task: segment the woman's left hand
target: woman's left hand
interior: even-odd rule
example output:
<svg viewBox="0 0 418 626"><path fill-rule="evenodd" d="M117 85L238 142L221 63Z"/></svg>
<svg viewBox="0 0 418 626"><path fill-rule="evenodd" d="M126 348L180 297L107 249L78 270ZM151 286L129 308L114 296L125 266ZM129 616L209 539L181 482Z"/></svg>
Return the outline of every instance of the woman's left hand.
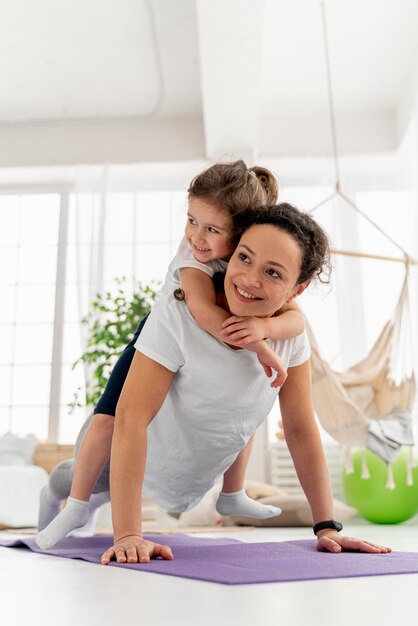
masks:
<svg viewBox="0 0 418 626"><path fill-rule="evenodd" d="M322 533L318 538L316 549L319 551L325 551L337 553L344 551L354 551L378 554L390 553L392 549L388 547L381 546L371 542L344 536L333 530Z"/></svg>

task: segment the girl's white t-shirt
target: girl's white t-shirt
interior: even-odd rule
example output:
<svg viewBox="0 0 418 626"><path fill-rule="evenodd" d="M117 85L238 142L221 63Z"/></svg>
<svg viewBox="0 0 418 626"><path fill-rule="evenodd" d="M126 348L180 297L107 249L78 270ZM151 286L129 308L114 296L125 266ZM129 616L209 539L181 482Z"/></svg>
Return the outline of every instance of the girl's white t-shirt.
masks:
<svg viewBox="0 0 418 626"><path fill-rule="evenodd" d="M168 268L164 283L159 293L162 294L170 294L180 286L180 269L185 268L194 268L202 271L211 277L217 272L225 272L227 267L227 262L222 260L216 260L203 263L196 260L189 245L183 236L176 254Z"/></svg>
<svg viewBox="0 0 418 626"><path fill-rule="evenodd" d="M231 464L257 428L270 412L279 391L270 387L271 380L265 374L254 353L247 350L233 350L223 345L196 324L184 301L178 301L171 295L163 295L158 298L135 346L137 350L176 373L167 396L160 410L148 427L148 447L143 489L144 494L169 511L182 512L194 507ZM285 341L269 341L269 345L279 354L286 368L300 365L310 357L310 348L306 333Z"/></svg>

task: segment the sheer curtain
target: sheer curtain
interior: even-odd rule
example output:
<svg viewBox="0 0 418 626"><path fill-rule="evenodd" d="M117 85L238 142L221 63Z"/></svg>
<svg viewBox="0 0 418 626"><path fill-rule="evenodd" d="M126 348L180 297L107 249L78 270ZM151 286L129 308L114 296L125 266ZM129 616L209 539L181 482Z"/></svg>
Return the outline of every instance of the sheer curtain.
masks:
<svg viewBox="0 0 418 626"><path fill-rule="evenodd" d="M84 390L92 380L92 368L81 363L73 370L72 365L87 348L87 329L80 322L91 310L91 303L98 293L115 293L119 287L115 279L124 279L123 290L129 297L138 281L155 286L164 279L168 265L177 248L184 228L186 208L186 192L172 181L156 180L151 184L120 166L105 166L95 170L93 174L80 168L74 190L70 197L68 252L66 287L66 311L64 323L64 349L59 440L63 442L73 441L81 424L90 408L77 408L70 414L68 407L77 389L82 389L79 397L82 401Z"/></svg>
<svg viewBox="0 0 418 626"><path fill-rule="evenodd" d="M81 321L90 310L90 304L98 293L103 293L104 287L104 239L109 187L109 181L108 168L104 166L98 191L85 195L77 187L74 196L73 214L75 225L76 269L78 316ZM80 323L80 341L82 354L86 349L88 340L86 327ZM92 378L93 368L87 364L83 363L85 385L87 389ZM87 255L83 248L86 243Z"/></svg>
<svg viewBox="0 0 418 626"><path fill-rule="evenodd" d="M76 433L86 416L87 408L76 408L70 411L69 405L74 399L77 389L84 390L91 379L91 371L87 365L81 363L73 370L73 364L87 348L87 329L80 323L90 310L90 305L96 294L104 290L104 238L108 199L108 169L104 167L95 172L93 178L90 172L88 177L81 167L78 171L69 202L69 217L67 245L67 267L65 283L65 307L63 337L63 353L60 416L58 434L59 441L66 442L73 441ZM79 400L83 398L82 390L79 394Z"/></svg>
<svg viewBox="0 0 418 626"><path fill-rule="evenodd" d="M407 132L402 143L400 151L400 158L399 177L400 185L404 192L401 199L401 209L406 215L403 226L403 230L405 241L405 245L415 259L418 259L418 104L417 104ZM418 265L410 267L409 273L410 277L411 309L413 322L417 319L418 309ZM418 367L418 331L416 323L412 323L412 335L414 350L414 366L416 372ZM418 400L416 405L418 413Z"/></svg>

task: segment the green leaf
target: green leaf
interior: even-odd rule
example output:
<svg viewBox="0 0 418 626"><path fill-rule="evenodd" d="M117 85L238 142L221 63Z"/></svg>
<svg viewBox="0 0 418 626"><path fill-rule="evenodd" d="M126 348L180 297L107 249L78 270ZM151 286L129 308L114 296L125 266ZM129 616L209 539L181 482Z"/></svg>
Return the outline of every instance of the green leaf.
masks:
<svg viewBox="0 0 418 626"><path fill-rule="evenodd" d="M151 309L152 305L159 290L159 283L148 285L137 283L132 294L131 281L128 289L126 282L126 277L114 278L115 288L111 291L107 291L103 294L98 293L91 303L89 312L80 322L87 330L86 351L72 364L72 370L84 364L89 365L91 372L87 390L79 387L74 394L74 399L68 406L71 413L78 407L87 406L91 408L95 406L102 395L113 367L126 345L130 342L139 323Z"/></svg>

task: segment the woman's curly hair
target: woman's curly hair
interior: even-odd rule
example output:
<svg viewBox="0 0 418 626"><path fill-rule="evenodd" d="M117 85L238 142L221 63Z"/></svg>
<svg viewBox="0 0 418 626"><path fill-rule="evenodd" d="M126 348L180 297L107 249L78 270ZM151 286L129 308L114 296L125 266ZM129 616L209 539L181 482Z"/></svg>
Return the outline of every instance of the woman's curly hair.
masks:
<svg viewBox="0 0 418 626"><path fill-rule="evenodd" d="M301 268L297 283L302 283L310 279L326 284L330 283L331 266L330 255L330 243L326 233L310 215L287 203L281 203L274 206L251 210L240 215L234 234L234 242L237 243L245 230L256 224L270 224L290 234L298 244L302 253Z"/></svg>

